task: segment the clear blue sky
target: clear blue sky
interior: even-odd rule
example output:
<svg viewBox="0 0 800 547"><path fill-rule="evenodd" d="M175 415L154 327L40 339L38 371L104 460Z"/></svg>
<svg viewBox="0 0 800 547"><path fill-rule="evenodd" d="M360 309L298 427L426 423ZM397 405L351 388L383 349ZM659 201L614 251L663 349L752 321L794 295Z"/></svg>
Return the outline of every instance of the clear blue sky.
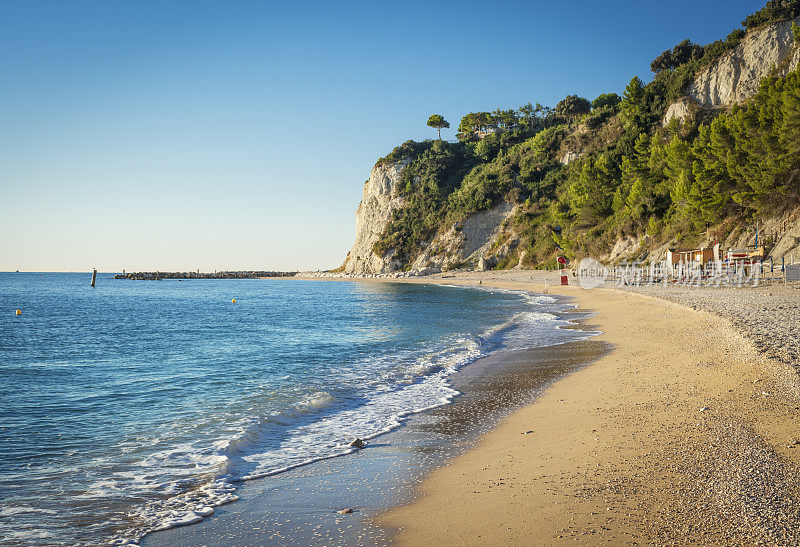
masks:
<svg viewBox="0 0 800 547"><path fill-rule="evenodd" d="M634 73L648 80L650 60L685 37L703 44L723 37L747 15L763 6L763 0L451 2L350 2L144 1L49 2L2 0L0 7L0 270L47 271L125 270L310 269L338 267L352 242L362 186L375 160L405 140L431 138L436 133L425 125L429 113L442 113L455 129L461 116L469 111L516 107L529 101L551 105L572 92L592 99L602 92L621 92ZM442 134L454 138L454 128Z"/></svg>

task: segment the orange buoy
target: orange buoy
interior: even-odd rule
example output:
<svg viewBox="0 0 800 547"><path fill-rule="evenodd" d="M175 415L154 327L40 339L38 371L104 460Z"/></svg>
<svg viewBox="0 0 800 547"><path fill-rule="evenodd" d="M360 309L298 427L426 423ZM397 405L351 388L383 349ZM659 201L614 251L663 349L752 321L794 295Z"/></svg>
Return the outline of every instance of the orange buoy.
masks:
<svg viewBox="0 0 800 547"><path fill-rule="evenodd" d="M236 299L234 297L232 300L232 303L236 303Z"/></svg>
<svg viewBox="0 0 800 547"><path fill-rule="evenodd" d="M22 314L22 310L18 309L16 311L16 315L20 315Z"/></svg>

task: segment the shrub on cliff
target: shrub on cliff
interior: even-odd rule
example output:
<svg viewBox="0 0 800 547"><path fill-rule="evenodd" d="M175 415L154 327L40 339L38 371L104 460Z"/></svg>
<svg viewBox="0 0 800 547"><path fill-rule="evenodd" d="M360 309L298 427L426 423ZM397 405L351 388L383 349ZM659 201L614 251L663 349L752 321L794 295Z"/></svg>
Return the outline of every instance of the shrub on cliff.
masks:
<svg viewBox="0 0 800 547"><path fill-rule="evenodd" d="M746 17L742 22L742 26L749 30L750 29L774 22L792 19L800 16L800 0L768 0L764 8Z"/></svg>
<svg viewBox="0 0 800 547"><path fill-rule="evenodd" d="M432 146L432 142L430 141L417 142L412 140L408 140L401 145L397 146L386 156L379 158L375 165L379 165L385 163L392 163L400 161L404 159L413 159Z"/></svg>
<svg viewBox="0 0 800 547"><path fill-rule="evenodd" d="M670 50L665 51L650 63L651 69L654 73L658 73L662 71L676 68L694 59L699 59L703 53L703 47L686 39L675 46Z"/></svg>
<svg viewBox="0 0 800 547"><path fill-rule="evenodd" d="M596 98L592 103L592 110L602 109L606 107L616 108L621 102L621 97L616 93L603 93Z"/></svg>
<svg viewBox="0 0 800 547"><path fill-rule="evenodd" d="M555 112L558 117L568 120L573 121L581 116L589 113L592 107L591 103L586 99L577 95L568 95L558 103L555 108Z"/></svg>

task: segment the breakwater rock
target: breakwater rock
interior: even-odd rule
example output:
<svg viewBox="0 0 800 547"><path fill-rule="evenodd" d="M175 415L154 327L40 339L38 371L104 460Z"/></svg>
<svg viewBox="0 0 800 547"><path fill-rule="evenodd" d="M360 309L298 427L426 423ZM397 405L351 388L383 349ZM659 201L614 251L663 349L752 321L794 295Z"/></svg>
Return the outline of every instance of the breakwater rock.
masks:
<svg viewBox="0 0 800 547"><path fill-rule="evenodd" d="M269 277L290 277L295 276L297 272L257 271L222 271L211 273L187 272L135 272L115 275L113 279L144 280L183 279L251 279Z"/></svg>

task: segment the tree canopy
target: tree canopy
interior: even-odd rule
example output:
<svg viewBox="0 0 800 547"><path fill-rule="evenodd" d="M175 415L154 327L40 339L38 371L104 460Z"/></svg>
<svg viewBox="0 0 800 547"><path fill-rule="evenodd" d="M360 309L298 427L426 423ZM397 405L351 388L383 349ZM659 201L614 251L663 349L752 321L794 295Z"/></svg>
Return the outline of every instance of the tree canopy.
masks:
<svg viewBox="0 0 800 547"><path fill-rule="evenodd" d="M555 108L556 115L569 120L573 121L580 116L589 113L591 110L592 104L586 99L577 95L568 95L557 104Z"/></svg>
<svg viewBox="0 0 800 547"><path fill-rule="evenodd" d="M742 22L742 26L749 30L756 27L776 21L793 19L800 16L800 0L768 0L764 8L746 17Z"/></svg>
<svg viewBox="0 0 800 547"><path fill-rule="evenodd" d="M701 58L704 52L703 46L695 44L689 40L685 39L670 50L666 50L650 63L651 69L655 74L664 70L677 68L691 60Z"/></svg>
<svg viewBox="0 0 800 547"><path fill-rule="evenodd" d="M438 133L439 140L441 140L441 129L450 127L449 121L448 123L443 116L439 114L433 114L428 118L427 125L430 127L437 129Z"/></svg>
<svg viewBox="0 0 800 547"><path fill-rule="evenodd" d="M592 109L600 109L607 106L615 107L621 103L621 97L616 93L603 93L596 98L592 103Z"/></svg>

